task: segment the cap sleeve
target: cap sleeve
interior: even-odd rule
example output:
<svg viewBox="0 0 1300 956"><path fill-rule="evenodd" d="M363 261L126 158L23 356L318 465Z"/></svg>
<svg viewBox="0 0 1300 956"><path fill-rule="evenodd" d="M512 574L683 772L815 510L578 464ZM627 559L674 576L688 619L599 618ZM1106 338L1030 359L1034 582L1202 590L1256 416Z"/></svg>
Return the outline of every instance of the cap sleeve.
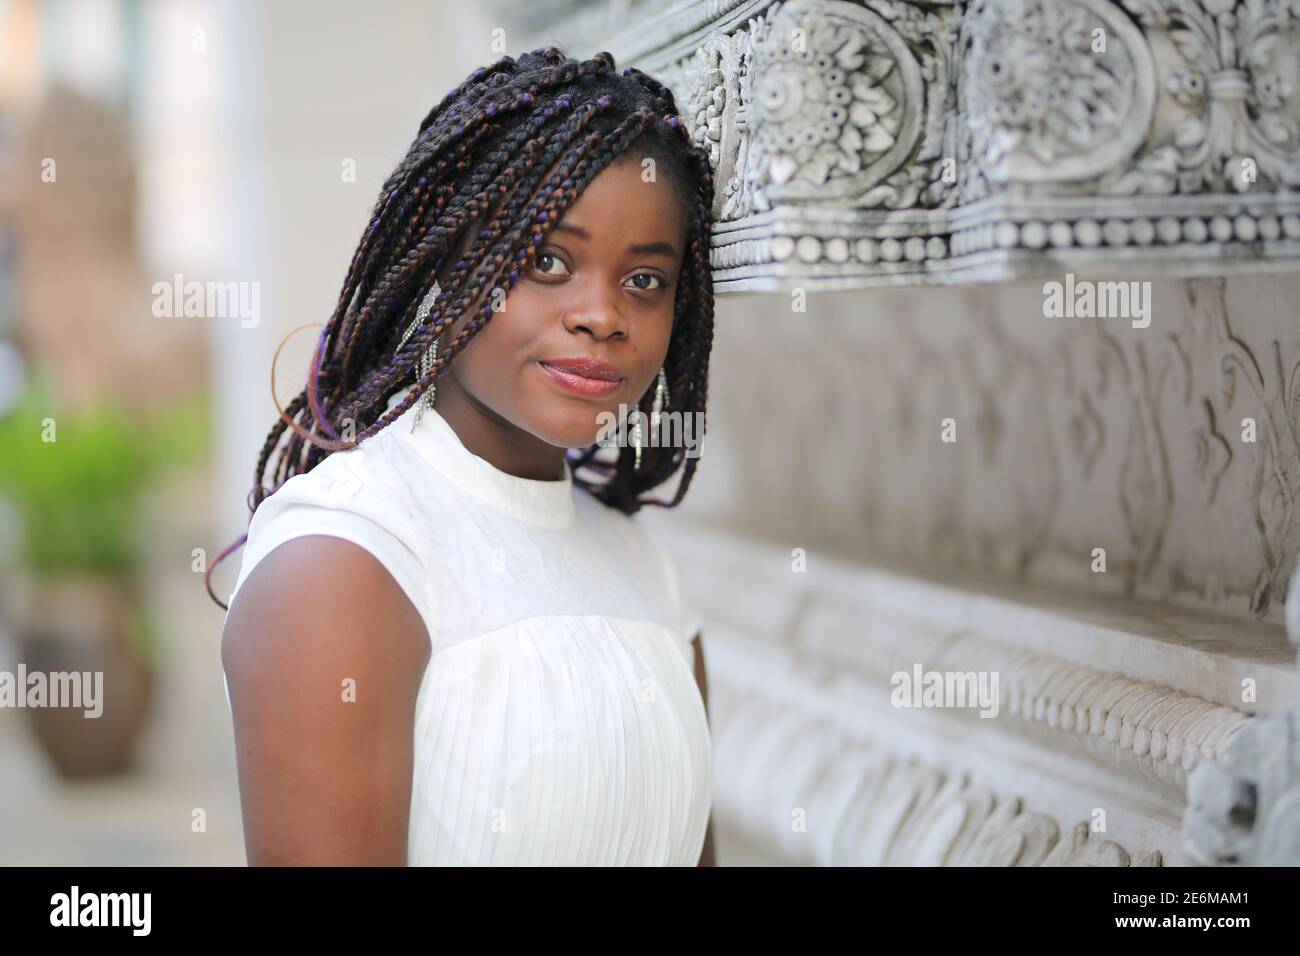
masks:
<svg viewBox="0 0 1300 956"><path fill-rule="evenodd" d="M437 631L433 616L434 605L428 584L427 566L420 556L419 545L407 531L409 524L370 487L365 474L357 468L336 466L332 455L310 472L293 476L259 505L250 522L240 572L227 604L231 607L236 594L255 566L276 547L291 539L307 535L325 535L349 541L370 553L389 573L425 621L432 642Z"/></svg>

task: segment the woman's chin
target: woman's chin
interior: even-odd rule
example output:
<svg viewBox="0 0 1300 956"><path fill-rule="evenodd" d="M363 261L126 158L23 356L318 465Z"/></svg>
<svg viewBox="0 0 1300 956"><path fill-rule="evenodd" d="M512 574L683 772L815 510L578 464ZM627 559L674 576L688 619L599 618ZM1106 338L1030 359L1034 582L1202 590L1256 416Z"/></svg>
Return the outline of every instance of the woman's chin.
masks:
<svg viewBox="0 0 1300 956"><path fill-rule="evenodd" d="M618 429L617 410L605 410L592 406L588 408L556 408L550 411L543 422L536 423L536 427L529 429L536 435L552 445L573 449L589 447L604 436L616 434Z"/></svg>

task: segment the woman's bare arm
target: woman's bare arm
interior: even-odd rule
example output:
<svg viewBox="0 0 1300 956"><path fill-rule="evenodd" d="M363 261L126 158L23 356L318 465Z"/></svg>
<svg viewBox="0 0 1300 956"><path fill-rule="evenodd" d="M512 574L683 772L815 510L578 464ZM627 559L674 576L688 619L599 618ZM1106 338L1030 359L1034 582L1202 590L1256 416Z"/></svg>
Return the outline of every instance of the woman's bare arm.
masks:
<svg viewBox="0 0 1300 956"><path fill-rule="evenodd" d="M221 652L231 698L246 850L249 865L405 865L412 779L414 707L430 652L428 633L420 615L385 568L364 549L340 538L305 535L285 542L265 557L242 584L226 620Z"/></svg>

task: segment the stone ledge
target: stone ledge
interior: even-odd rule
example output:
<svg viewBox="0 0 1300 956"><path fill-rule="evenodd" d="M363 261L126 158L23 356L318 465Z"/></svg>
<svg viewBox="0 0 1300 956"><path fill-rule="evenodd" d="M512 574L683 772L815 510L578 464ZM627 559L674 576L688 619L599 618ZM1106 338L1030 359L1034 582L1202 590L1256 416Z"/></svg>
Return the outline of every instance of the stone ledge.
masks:
<svg viewBox="0 0 1300 956"><path fill-rule="evenodd" d="M842 631L868 621L857 637L868 646L893 641L907 626L933 634L973 633L1008 646L1053 656L1071 664L1120 673L1132 679L1159 684L1250 714L1287 707L1292 698L1296 666L1281 624L1105 595L1090 596L1047 586L994 580L955 572L940 579L899 563L890 568L855 564L820 553L809 554L807 572L792 572L790 550L700 525L664 521L661 533L677 553L687 595L710 622L727 624L758 639L800 647L811 657L826 653L830 645L814 631L838 622ZM1256 701L1240 700L1241 679L1256 680Z"/></svg>
<svg viewBox="0 0 1300 956"><path fill-rule="evenodd" d="M720 805L730 825L756 841L767 838L793 859L826 864L860 852L835 836L823 847L775 829L773 822L812 771L791 766L801 752L833 765L866 747L874 772L897 773L905 791L929 773L949 782L947 801L965 804L987 790L989 805L1033 808L1036 824L1055 834L1041 847L1044 861L1082 817L1100 808L1110 815L1113 839L1071 849L1115 864L1175 858L1188 776L1203 761L1220 759L1253 712L1286 706L1294 677L1294 659L1279 626L1110 597L1086 599L1038 587L965 579L941 582L899 570L854 565L813 552L803 573L793 572L787 550L706 527L665 521L656 529L679 563L687 599L704 615ZM971 710L891 706L891 675L914 668L943 673L998 672L1000 719L984 720ZM1238 687L1244 675L1257 680L1258 700L1243 704ZM949 859L952 851L918 846L904 853ZM878 847L865 857L880 863L903 851ZM874 838L864 823L860 839Z"/></svg>

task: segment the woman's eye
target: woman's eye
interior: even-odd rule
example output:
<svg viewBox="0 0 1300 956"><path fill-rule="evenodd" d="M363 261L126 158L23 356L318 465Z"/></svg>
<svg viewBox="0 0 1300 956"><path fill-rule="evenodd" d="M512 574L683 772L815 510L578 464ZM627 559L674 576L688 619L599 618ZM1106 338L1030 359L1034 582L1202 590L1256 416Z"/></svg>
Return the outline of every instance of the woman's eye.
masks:
<svg viewBox="0 0 1300 956"><path fill-rule="evenodd" d="M553 254L543 252L538 254L533 271L539 274L560 277L568 274L566 265L559 257ZM639 291L659 291L667 287L666 281L660 276L650 273L637 273L631 280ZM643 280L650 280L649 284Z"/></svg>
<svg viewBox="0 0 1300 956"><path fill-rule="evenodd" d="M633 280L640 279L651 279L660 284L654 287L638 286L642 291L658 291L666 287L666 282L659 276L649 273L640 273L633 276Z"/></svg>
<svg viewBox="0 0 1300 956"><path fill-rule="evenodd" d="M557 257L548 253L543 253L538 256L536 264L536 271L545 274L552 274L549 269L543 264L549 261L563 266L563 262ZM557 273L562 275L564 273Z"/></svg>

